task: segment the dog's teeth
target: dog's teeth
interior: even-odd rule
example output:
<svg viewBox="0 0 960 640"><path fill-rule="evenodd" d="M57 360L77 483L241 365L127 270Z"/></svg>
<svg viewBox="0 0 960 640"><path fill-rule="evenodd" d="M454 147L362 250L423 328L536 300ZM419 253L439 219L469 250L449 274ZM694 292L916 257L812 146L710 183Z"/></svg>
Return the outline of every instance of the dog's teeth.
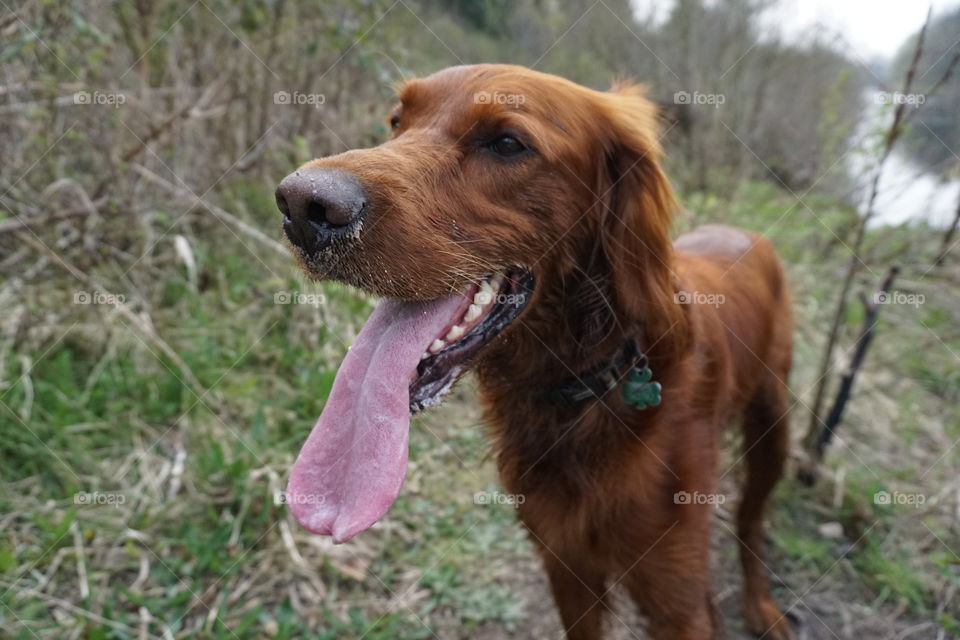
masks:
<svg viewBox="0 0 960 640"><path fill-rule="evenodd" d="M474 303L482 307L489 304L493 301L494 292L488 282L483 282L480 287L480 289L474 296Z"/></svg>
<svg viewBox="0 0 960 640"><path fill-rule="evenodd" d="M452 342L460 338L464 333L464 328L458 325L454 325L447 334L445 338L446 341Z"/></svg>
<svg viewBox="0 0 960 640"><path fill-rule="evenodd" d="M437 339L429 346L429 351L432 353L436 353L440 351L444 347L446 343L441 339Z"/></svg>
<svg viewBox="0 0 960 640"><path fill-rule="evenodd" d="M482 311L481 307L476 304L471 304L468 308L467 312L464 316L464 321L468 323L473 321L477 319L480 315Z"/></svg>
<svg viewBox="0 0 960 640"><path fill-rule="evenodd" d="M494 291L499 290L502 285L504 280L504 276L502 273L497 273L490 281L491 286Z"/></svg>

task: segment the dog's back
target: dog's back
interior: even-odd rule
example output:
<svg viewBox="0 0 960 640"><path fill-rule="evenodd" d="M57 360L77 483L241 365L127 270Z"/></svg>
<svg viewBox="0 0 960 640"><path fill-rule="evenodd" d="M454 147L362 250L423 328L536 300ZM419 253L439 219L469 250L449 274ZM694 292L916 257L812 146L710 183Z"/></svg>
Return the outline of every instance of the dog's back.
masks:
<svg viewBox="0 0 960 640"><path fill-rule="evenodd" d="M674 243L682 299L677 302L692 305L698 312L711 316L701 321L718 325L726 341L734 404L741 404L750 398L762 380L773 375L785 383L790 367L790 355L792 340L792 325L789 292L782 266L770 241L762 235L729 226L705 225L679 236Z"/></svg>

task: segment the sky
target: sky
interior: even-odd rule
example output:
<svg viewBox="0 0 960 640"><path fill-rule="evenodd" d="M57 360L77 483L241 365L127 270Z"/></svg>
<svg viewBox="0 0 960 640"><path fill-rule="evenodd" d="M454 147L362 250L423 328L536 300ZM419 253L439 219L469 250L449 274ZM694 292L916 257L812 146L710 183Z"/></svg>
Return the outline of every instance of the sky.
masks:
<svg viewBox="0 0 960 640"><path fill-rule="evenodd" d="M929 4L920 0L787 0L772 12L786 24L794 23L805 26L814 26L821 24L844 35L852 50L859 55L866 57L888 57L895 53L904 40L918 30L922 26ZM960 5L957 1L941 0L933 3L934 16ZM792 36L788 28L786 35Z"/></svg>
<svg viewBox="0 0 960 640"><path fill-rule="evenodd" d="M766 23L781 31L788 40L801 37L804 32L812 28L825 27L828 32L841 33L849 46L850 52L866 60L891 57L905 39L921 27L929 4L921 0L783 0L766 15ZM651 8L657 18L664 18L673 4L672 0L631 0L639 15L649 15ZM934 15L953 9L960 5L960 0L933 0Z"/></svg>

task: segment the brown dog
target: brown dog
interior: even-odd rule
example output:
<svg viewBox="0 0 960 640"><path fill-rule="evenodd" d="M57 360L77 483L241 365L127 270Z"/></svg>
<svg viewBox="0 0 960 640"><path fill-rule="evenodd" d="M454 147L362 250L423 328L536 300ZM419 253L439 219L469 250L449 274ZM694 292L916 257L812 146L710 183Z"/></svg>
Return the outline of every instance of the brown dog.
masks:
<svg viewBox="0 0 960 640"><path fill-rule="evenodd" d="M765 501L781 474L788 447L786 380L791 364L791 312L785 276L767 239L729 227L705 227L681 236L671 247L668 235L675 199L660 166L656 111L637 86L619 86L607 94L518 66L482 65L448 69L404 84L390 119L393 138L375 149L357 150L308 163L282 181L276 193L290 247L306 272L315 279L337 279L384 297L344 360L325 409L291 472L288 494L294 516L308 529L344 541L377 521L396 497L406 471L408 416L436 402L467 369L476 369L505 488L524 497L518 514L538 546L569 638L600 638L605 596L614 585L624 585L646 616L653 637L704 639L722 635L711 601L708 557L719 435L726 422L742 418L748 474L737 518L749 629L775 640L791 637L789 625L771 596L764 574L762 524Z"/></svg>

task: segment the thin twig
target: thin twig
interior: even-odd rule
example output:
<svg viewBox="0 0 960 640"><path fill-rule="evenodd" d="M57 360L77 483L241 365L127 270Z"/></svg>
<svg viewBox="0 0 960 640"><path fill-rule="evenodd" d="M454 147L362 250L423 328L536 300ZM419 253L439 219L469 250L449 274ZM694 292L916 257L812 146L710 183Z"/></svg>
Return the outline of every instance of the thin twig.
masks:
<svg viewBox="0 0 960 640"><path fill-rule="evenodd" d="M173 184L141 165L134 165L134 170L155 184L174 194L191 200L197 205L203 208L224 222L234 227L239 231L262 243L266 246L285 256L289 256L289 251L284 245L269 237L225 210L200 198L188 190Z"/></svg>
<svg viewBox="0 0 960 640"><path fill-rule="evenodd" d="M41 227L56 222L76 217L90 216L93 212L90 207L85 204L78 207L50 214L40 217L32 217L18 216L14 218L0 222L0 234L23 230L29 228L34 228ZM107 202L107 197L101 197L91 203L96 210ZM121 213L131 213L128 209Z"/></svg>
<svg viewBox="0 0 960 640"><path fill-rule="evenodd" d="M856 347L851 357L849 365L843 376L835 401L819 434L812 447L814 466L821 461L825 451L835 434L851 395L856 376L861 367L874 335L882 299L888 295L899 272L899 266L893 265L889 269L875 297L871 299L865 296L860 296L866 312L862 327L856 342Z"/></svg>
<svg viewBox="0 0 960 640"><path fill-rule="evenodd" d="M942 240L940 248L936 257L933 262L934 266L941 267L945 260L947 255L953 247L953 239L960 225L960 193L958 193L958 199L955 213L952 222L945 233Z"/></svg>
<svg viewBox="0 0 960 640"><path fill-rule="evenodd" d="M874 173L864 214L859 218L851 248L851 256L843 280L821 361L814 400L810 408L810 421L806 438L807 446L812 445L819 437L822 422L820 417L827 389L831 381L831 363L845 313L850 292L862 261L859 254L863 246L868 225L873 217L882 173L894 147L904 130L904 125L914 114L906 115L906 101L901 101L895 107L893 120L884 137L883 149ZM906 73L903 91L906 95L911 92L931 19L933 9L929 9L925 21L919 33L910 65ZM939 81L933 84L930 95L944 84L958 62L955 56Z"/></svg>

